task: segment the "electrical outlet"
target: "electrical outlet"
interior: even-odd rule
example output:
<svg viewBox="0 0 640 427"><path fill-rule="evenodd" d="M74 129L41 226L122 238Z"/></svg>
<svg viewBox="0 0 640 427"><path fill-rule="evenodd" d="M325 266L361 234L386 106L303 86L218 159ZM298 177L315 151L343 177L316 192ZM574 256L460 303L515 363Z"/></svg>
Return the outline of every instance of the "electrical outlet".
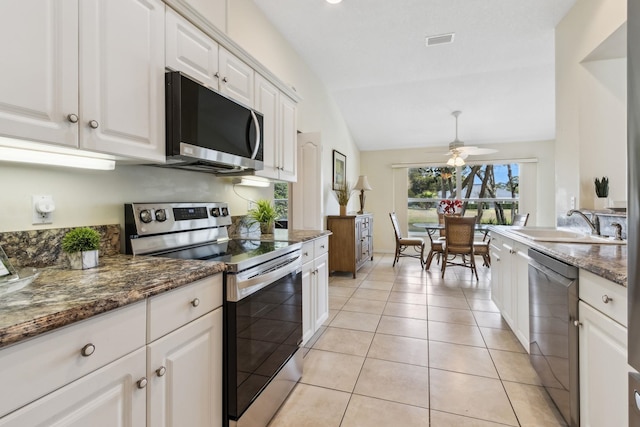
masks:
<svg viewBox="0 0 640 427"><path fill-rule="evenodd" d="M55 210L55 204L51 195L32 195L32 224L53 224L53 213Z"/></svg>
<svg viewBox="0 0 640 427"><path fill-rule="evenodd" d="M247 210L249 211L255 208L256 207L256 203L253 201L248 201L248 205Z"/></svg>
<svg viewBox="0 0 640 427"><path fill-rule="evenodd" d="M570 199L570 209L575 209L576 207L576 200L575 196L571 196Z"/></svg>

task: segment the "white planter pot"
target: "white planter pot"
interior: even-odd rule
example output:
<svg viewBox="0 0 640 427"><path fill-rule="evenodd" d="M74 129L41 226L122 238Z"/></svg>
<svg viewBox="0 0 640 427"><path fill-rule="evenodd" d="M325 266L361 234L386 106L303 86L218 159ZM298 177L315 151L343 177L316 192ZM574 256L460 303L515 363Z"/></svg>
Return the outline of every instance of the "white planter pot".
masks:
<svg viewBox="0 0 640 427"><path fill-rule="evenodd" d="M608 206L608 198L604 197L596 197L594 200L594 210L604 210L609 207Z"/></svg>
<svg viewBox="0 0 640 427"><path fill-rule="evenodd" d="M99 262L99 250L95 250L91 251L87 251L71 253L67 253L71 269L81 270L93 268L98 266Z"/></svg>

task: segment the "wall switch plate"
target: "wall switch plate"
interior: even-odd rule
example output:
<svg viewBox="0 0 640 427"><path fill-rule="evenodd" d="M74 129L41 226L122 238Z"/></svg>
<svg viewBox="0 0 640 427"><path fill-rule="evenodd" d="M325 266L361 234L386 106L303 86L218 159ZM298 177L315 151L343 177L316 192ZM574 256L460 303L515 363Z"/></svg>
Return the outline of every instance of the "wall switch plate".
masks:
<svg viewBox="0 0 640 427"><path fill-rule="evenodd" d="M55 204L51 195L32 195L32 224L53 224L53 213L55 210Z"/></svg>

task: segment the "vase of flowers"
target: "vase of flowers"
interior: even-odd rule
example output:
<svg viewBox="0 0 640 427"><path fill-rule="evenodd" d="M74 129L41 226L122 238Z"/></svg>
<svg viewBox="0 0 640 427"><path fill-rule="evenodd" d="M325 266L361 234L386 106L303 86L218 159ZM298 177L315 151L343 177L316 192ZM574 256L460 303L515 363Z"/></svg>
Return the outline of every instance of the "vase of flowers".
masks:
<svg viewBox="0 0 640 427"><path fill-rule="evenodd" d="M447 214L456 214L462 212L462 201L457 199L444 199L439 202L438 209L438 213Z"/></svg>

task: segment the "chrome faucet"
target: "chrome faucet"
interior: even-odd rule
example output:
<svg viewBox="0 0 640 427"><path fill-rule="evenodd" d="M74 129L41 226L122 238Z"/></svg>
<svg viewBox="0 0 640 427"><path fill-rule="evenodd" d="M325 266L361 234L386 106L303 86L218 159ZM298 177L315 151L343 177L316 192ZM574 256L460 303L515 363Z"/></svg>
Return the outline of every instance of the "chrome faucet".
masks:
<svg viewBox="0 0 640 427"><path fill-rule="evenodd" d="M585 214L580 211L575 209L572 209L567 212L567 217L568 217L575 213L582 217L587 223L591 229L591 234L600 236L600 225L598 217L595 213L591 213L591 220Z"/></svg>

